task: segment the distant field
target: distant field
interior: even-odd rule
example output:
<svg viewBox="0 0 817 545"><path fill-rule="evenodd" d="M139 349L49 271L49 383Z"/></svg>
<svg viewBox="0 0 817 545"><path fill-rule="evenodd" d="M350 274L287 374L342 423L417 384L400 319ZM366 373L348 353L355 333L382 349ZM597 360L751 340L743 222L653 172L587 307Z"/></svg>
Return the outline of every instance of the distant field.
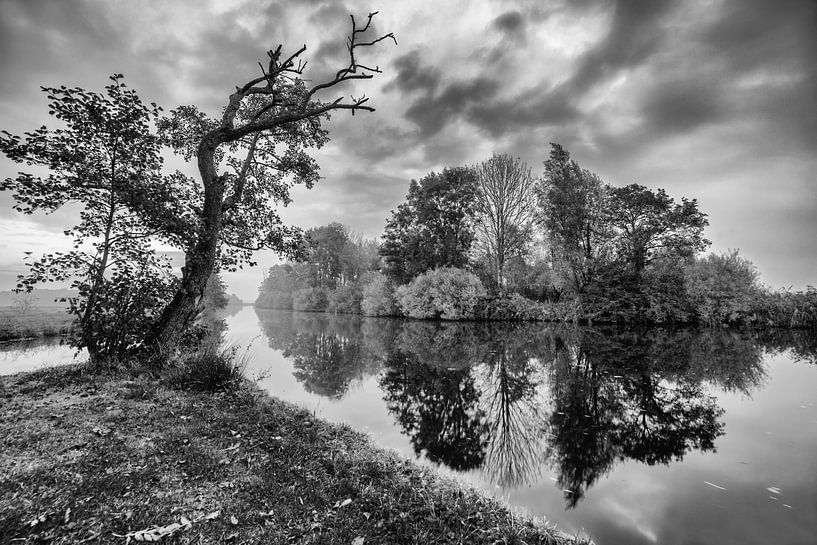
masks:
<svg viewBox="0 0 817 545"><path fill-rule="evenodd" d="M54 307L36 308L23 313L17 308L8 306L0 306L0 341L29 338L63 335L70 332L73 319L64 308Z"/></svg>

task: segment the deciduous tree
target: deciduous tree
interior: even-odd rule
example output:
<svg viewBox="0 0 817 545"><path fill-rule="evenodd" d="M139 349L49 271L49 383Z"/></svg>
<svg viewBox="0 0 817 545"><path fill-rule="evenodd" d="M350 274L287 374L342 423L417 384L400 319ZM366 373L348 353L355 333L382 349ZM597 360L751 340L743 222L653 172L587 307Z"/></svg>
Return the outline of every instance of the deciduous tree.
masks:
<svg viewBox="0 0 817 545"><path fill-rule="evenodd" d="M178 212L189 197L189 188L176 177L162 177L158 142L150 130L160 111L156 104L145 105L133 90L126 88L121 74L114 74L104 94L62 86L58 88L42 87L49 99L49 113L61 123L60 128L50 129L44 126L19 137L4 131L0 135L0 150L13 161L46 170L44 177L26 171L0 182L0 190L13 191L17 210L26 214L41 212L50 213L70 204L81 206L79 222L64 232L73 238L74 247L72 251L50 253L29 263L29 274L20 278L18 288L28 290L39 282L72 280L80 296L71 302L71 311L79 321L78 346L88 348L91 357L116 355L139 343L157 314L163 307L173 282L168 263L157 256L150 246L151 239L176 243L186 236L186 216Z"/></svg>
<svg viewBox="0 0 817 545"><path fill-rule="evenodd" d="M536 212L535 180L527 164L506 154L496 155L477 166L477 189L475 198L476 232L482 250L488 258L493 278L499 291L504 292L505 266L509 259L524 252L526 245L530 239L532 223Z"/></svg>
<svg viewBox="0 0 817 545"><path fill-rule="evenodd" d="M662 189L653 191L636 183L623 187L611 187L609 203L606 209L605 219L616 232L616 245L619 257L625 260L636 274L640 274L649 263L661 256L690 257L708 246L709 241L703 237L703 230L708 224L707 216L699 210L697 200L682 198L681 203L677 203Z"/></svg>
<svg viewBox="0 0 817 545"><path fill-rule="evenodd" d="M569 278L569 283L575 293L581 293L592 280L600 264L604 262L609 252L610 233L603 221L604 208L607 194L600 178L595 174L583 168L575 161L570 159L570 153L558 144L552 143L549 157L545 163L545 174L537 190L540 213L540 220L546 231L558 266Z"/></svg>
<svg viewBox="0 0 817 545"><path fill-rule="evenodd" d="M318 178L318 165L304 150L323 146L328 134L321 124L333 110L373 111L366 97L340 97L324 103L319 97L322 92L330 91L349 81L372 78L379 68L360 63L357 56L362 50L386 39L394 39L393 33L370 37L374 13L370 13L364 26L359 26L352 16L352 29L347 41L348 64L339 69L331 79L315 84L301 78L306 64L302 59L306 45L287 56L280 45L269 52L266 67L260 64L261 74L240 86L231 94L220 118L212 121L193 107L178 108L163 124L164 139L187 158L196 157L202 190L201 198L196 207L197 222L193 238L185 250L185 262L179 288L150 335L149 342L167 343L176 340L191 321L209 276L220 266L234 267L249 259L253 251L266 248L289 252L300 246L299 230L284 226L270 204L289 202L289 187L296 182L310 187ZM232 171L222 171L222 162Z"/></svg>
<svg viewBox="0 0 817 545"><path fill-rule="evenodd" d="M384 257L386 274L397 282L406 283L428 270L441 267L451 267L464 268L468 263L468 254L474 238L473 223L473 205L476 186L476 175L474 170L466 167L445 168L440 174L432 172L417 181L411 181L406 199L391 216L386 224L379 255Z"/></svg>

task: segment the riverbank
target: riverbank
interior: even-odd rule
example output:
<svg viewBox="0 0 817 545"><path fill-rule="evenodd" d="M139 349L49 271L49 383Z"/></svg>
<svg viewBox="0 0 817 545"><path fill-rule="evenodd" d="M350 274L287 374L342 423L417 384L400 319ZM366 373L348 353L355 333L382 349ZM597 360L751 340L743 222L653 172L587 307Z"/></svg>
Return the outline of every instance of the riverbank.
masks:
<svg viewBox="0 0 817 545"><path fill-rule="evenodd" d="M81 364L0 378L0 413L0 534L8 543L122 543L136 532L158 528L173 543L205 543L228 540L233 543L555 543L573 543L569 537L511 514L503 505L372 445L369 439L347 427L329 424L294 406L268 397L247 384L233 391L210 393L171 389L149 374L94 376Z"/></svg>
<svg viewBox="0 0 817 545"><path fill-rule="evenodd" d="M74 317L66 312L66 308L58 307L48 307L22 312L13 307L0 307L0 342L22 340L67 335L72 331Z"/></svg>

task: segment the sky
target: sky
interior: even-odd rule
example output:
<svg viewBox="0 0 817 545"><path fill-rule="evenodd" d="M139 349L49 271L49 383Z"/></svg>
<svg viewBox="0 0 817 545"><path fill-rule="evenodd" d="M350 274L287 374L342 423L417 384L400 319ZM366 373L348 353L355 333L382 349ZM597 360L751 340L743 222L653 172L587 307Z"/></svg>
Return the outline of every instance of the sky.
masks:
<svg viewBox="0 0 817 545"><path fill-rule="evenodd" d="M126 84L167 110L192 103L212 115L219 114L233 88L259 75L258 63L280 42L290 52L306 44L307 77L316 82L346 63L344 43L352 13L361 19L374 10L376 31L394 33L399 43L383 42L362 54L360 61L383 70L373 80L358 82L348 92L369 97L375 113L336 112L328 124L331 142L315 153L323 178L313 189L295 188L291 205L279 212L286 222L306 228L337 221L366 236L379 236L388 216L404 199L410 181L448 166L473 165L501 152L520 157L540 176L552 141L564 145L574 159L612 185L638 184L666 190L673 198L696 198L711 222L706 232L715 252L737 249L757 266L764 284L800 289L817 284L817 4L812 0L551 0L362 1L306 0L250 1L0 0L0 128L16 134L50 123L41 86L79 86L100 92L112 73L124 73ZM76 218L77 210L28 217L13 211L9 193L0 193L0 289L12 288L25 251L39 253L69 247L61 232ZM264 269L278 260L271 252L258 256L261 267L224 275L231 290L247 301L254 300ZM12 177L19 167L1 157L0 178ZM166 167L196 173L178 159L169 159Z"/></svg>

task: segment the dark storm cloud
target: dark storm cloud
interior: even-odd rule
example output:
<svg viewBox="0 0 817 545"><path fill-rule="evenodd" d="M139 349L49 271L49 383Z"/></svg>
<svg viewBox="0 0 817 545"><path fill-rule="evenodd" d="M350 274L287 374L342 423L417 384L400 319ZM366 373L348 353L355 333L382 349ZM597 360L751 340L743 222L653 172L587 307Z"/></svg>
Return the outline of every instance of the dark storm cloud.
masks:
<svg viewBox="0 0 817 545"><path fill-rule="evenodd" d="M745 114L763 122L766 130L785 138L785 144L802 148L803 152L811 154L817 147L817 116L802 113L817 111L817 7L817 2L796 0L780 2L733 1L725 3L718 21L701 32L702 41L708 48L708 55L721 62L721 77L723 81L734 81L741 76L762 78L760 82L749 89L738 90L733 98L745 110Z"/></svg>
<svg viewBox="0 0 817 545"><path fill-rule="evenodd" d="M442 75L439 69L423 64L421 50L416 49L406 54L398 57L392 64L393 69L397 71L397 76L383 87L384 91L398 90L403 93L409 93L415 91L423 91L428 95L434 94L441 80Z"/></svg>
<svg viewBox="0 0 817 545"><path fill-rule="evenodd" d="M560 90L545 92L538 89L533 89L524 92L517 96L507 99L485 102L474 106L468 113L468 120L494 136L512 133L524 128L563 125L577 119L581 113L571 102L571 98Z"/></svg>
<svg viewBox="0 0 817 545"><path fill-rule="evenodd" d="M419 128L423 136L428 137L437 133L450 123L454 122L472 109L496 96L501 86L498 81L481 76L472 79L452 82L436 95L418 98L405 112L405 117L415 123Z"/></svg>
<svg viewBox="0 0 817 545"><path fill-rule="evenodd" d="M726 114L727 102L722 95L722 87L710 80L696 79L689 80L681 78L669 80L652 88L643 101L640 111L644 118L644 129L654 133L667 134L686 132L705 124L718 122Z"/></svg>
<svg viewBox="0 0 817 545"><path fill-rule="evenodd" d="M790 2L779 5L765 2L724 2L710 24L692 32L694 39L677 49L666 48L654 50L655 57L643 58L644 82L631 99L640 117L640 122L631 128L596 132L597 141L612 155L627 155L676 135L690 132L704 126L715 126L743 141L746 156L756 155L759 149L804 153L809 157L817 147L817 116L802 113L817 111L817 41L812 30L817 18L817 2ZM588 72L584 64L566 86L575 91ZM638 25L648 35L655 35L642 17ZM651 17L652 25L660 27L661 18ZM634 25L619 21L620 26L629 28ZM592 117L585 116L585 122L592 123Z"/></svg>
<svg viewBox="0 0 817 545"><path fill-rule="evenodd" d="M503 14L494 19L492 26L504 34L510 36L515 37L519 36L524 38L525 28L525 21L522 14L518 11L511 11Z"/></svg>
<svg viewBox="0 0 817 545"><path fill-rule="evenodd" d="M730 65L736 70L747 70L766 64L771 57L784 65L814 69L817 50L817 2L810 0L784 0L776 2L753 0L729 0L724 3L718 20L700 34L703 42L711 47L711 51L729 60Z"/></svg>

